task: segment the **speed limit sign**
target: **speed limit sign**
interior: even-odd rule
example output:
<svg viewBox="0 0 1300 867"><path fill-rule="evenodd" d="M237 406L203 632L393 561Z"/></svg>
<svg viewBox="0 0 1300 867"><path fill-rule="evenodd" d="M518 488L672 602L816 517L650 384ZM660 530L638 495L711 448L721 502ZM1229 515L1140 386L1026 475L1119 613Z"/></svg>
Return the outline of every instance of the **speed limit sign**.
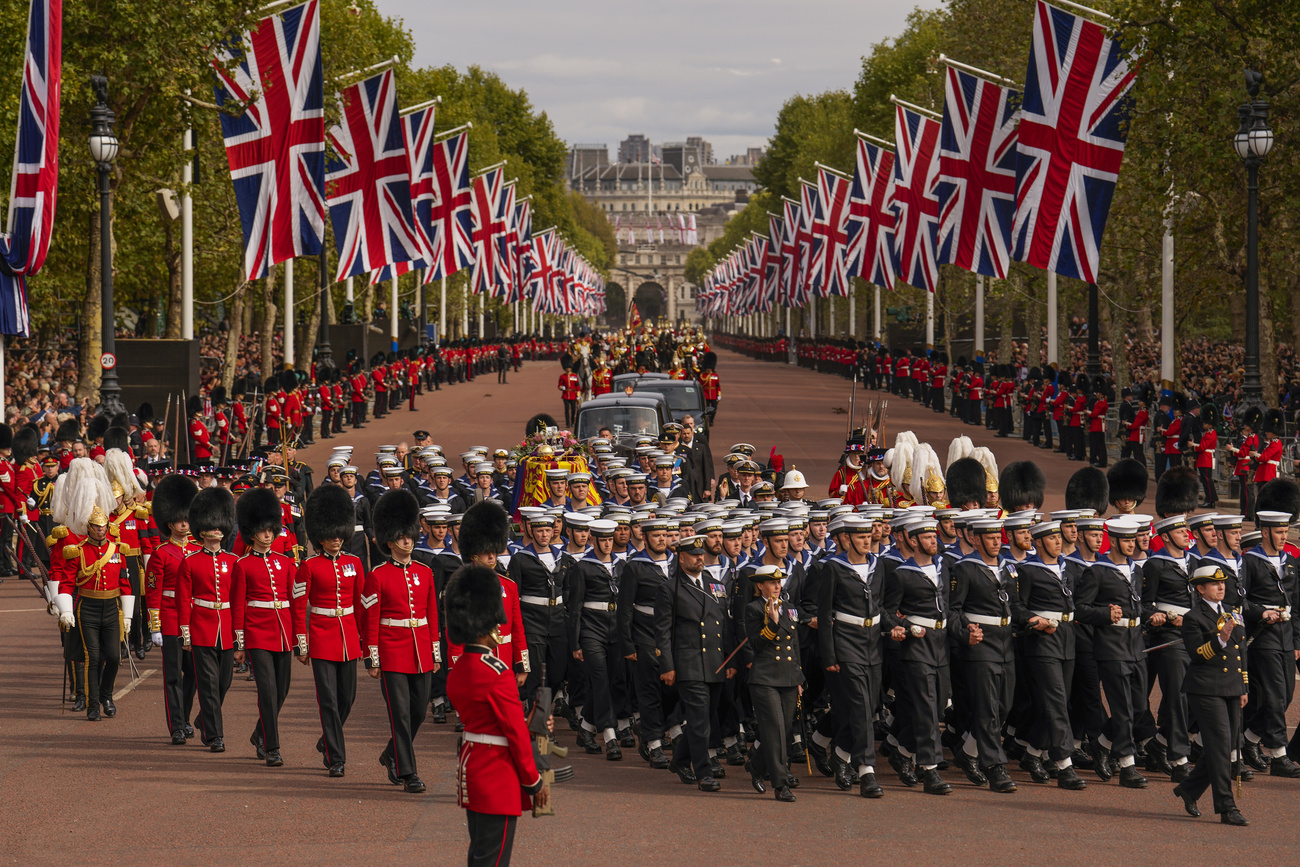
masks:
<svg viewBox="0 0 1300 867"><path fill-rule="evenodd" d="M100 361L102 369L107 370L111 370L116 366L117 360L113 353L106 352L101 355Z"/></svg>

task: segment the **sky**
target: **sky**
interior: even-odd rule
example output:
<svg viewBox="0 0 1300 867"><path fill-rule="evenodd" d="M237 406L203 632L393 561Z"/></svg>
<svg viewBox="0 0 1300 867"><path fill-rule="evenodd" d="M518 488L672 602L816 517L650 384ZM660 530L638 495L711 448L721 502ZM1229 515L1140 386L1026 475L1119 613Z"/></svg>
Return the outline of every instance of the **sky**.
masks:
<svg viewBox="0 0 1300 867"><path fill-rule="evenodd" d="M381 13L403 19L416 38L416 66L452 65L462 69L474 63L497 73L509 86L526 89L535 107L549 115L559 136L570 143L605 143L616 160L618 143L630 133L644 133L656 144L699 134L712 143L719 162L752 146L765 146L782 103L792 95L853 88L863 57L875 43L900 33L913 6L936 7L939 0L664 0L646 4L571 0L480 0L466 3L443 0L374 0Z"/></svg>

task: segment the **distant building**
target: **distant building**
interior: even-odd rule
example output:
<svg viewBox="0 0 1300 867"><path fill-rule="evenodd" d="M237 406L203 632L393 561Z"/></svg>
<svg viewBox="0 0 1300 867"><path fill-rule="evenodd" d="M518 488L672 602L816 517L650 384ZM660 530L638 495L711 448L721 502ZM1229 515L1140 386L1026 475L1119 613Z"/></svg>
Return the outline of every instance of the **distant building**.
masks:
<svg viewBox="0 0 1300 867"><path fill-rule="evenodd" d="M568 156L567 174L571 177L579 176L585 169L606 167L610 165L608 145L603 144L576 144L570 150Z"/></svg>
<svg viewBox="0 0 1300 867"><path fill-rule="evenodd" d="M650 162L652 154L648 138L643 134L631 134L619 144L618 162L625 164Z"/></svg>
<svg viewBox="0 0 1300 867"><path fill-rule="evenodd" d="M701 165L711 165L715 163L712 145L701 137L697 136L692 136L686 138L686 146L695 148L700 159Z"/></svg>
<svg viewBox="0 0 1300 867"><path fill-rule="evenodd" d="M727 161L727 165L734 166L747 166L752 167L757 165L761 161L765 154L765 150L760 147L752 147L747 149L746 153L742 155L732 155Z"/></svg>

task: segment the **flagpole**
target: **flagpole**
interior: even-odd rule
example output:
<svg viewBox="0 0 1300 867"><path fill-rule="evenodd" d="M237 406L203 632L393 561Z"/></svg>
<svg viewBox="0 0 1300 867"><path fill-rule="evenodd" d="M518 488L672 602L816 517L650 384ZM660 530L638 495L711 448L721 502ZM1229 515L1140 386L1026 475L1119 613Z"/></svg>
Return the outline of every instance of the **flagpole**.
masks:
<svg viewBox="0 0 1300 867"><path fill-rule="evenodd" d="M815 161L814 165L816 168L827 171L845 180L852 180L852 176L842 171Z"/></svg>
<svg viewBox="0 0 1300 867"><path fill-rule="evenodd" d="M446 322L447 300L446 296L447 282L446 274L444 273L441 278L441 282L439 310L438 346L446 339Z"/></svg>
<svg viewBox="0 0 1300 867"><path fill-rule="evenodd" d="M1003 76L957 61L941 53L937 58L938 62L978 77L995 84L1016 88L1021 88L1020 84Z"/></svg>
<svg viewBox="0 0 1300 867"><path fill-rule="evenodd" d="M855 128L853 132L858 137L891 151L895 149L895 143L886 140L868 133L859 130Z"/></svg>
<svg viewBox="0 0 1300 867"><path fill-rule="evenodd" d="M187 340L193 340L193 204L191 189L194 180L193 173L193 129L185 129L183 136L183 149L186 155L186 159L182 166L181 227L181 244L182 248L181 265L181 338Z"/></svg>
<svg viewBox="0 0 1300 867"><path fill-rule="evenodd" d="M882 321L881 317L882 307L882 291L880 286L874 286L874 337L878 342L881 338L882 332Z"/></svg>
<svg viewBox="0 0 1300 867"><path fill-rule="evenodd" d="M985 276L977 273L976 278L975 321L975 355L983 354L985 343Z"/></svg>
<svg viewBox="0 0 1300 867"><path fill-rule="evenodd" d="M468 336L469 314L468 287L467 283L462 286L462 312L461 323L462 329L461 338Z"/></svg>
<svg viewBox="0 0 1300 867"><path fill-rule="evenodd" d="M942 116L938 113L909 102L900 99L891 93L889 99L893 104L913 111L936 120L942 120Z"/></svg>
<svg viewBox="0 0 1300 867"><path fill-rule="evenodd" d="M443 139L460 132L474 128L472 122L467 122L465 124L434 135L434 142Z"/></svg>
<svg viewBox="0 0 1300 867"><path fill-rule="evenodd" d="M430 107L440 105L442 100L439 96L424 102L399 110L399 116L405 116Z"/></svg>
<svg viewBox="0 0 1300 867"><path fill-rule="evenodd" d="M379 71L399 63L399 57L395 55L390 58L384 60L371 66L343 73L335 77L335 82L341 82L347 79L359 76L364 76L370 73Z"/></svg>
<svg viewBox="0 0 1300 867"><path fill-rule="evenodd" d="M284 285L284 314L283 361L286 368L293 368L295 359L294 308L294 259L285 260Z"/></svg>
<svg viewBox="0 0 1300 867"><path fill-rule="evenodd" d="M1050 365L1056 363L1058 358L1057 346L1058 342L1058 302L1057 275L1055 271L1049 271L1047 275L1047 327L1048 357L1046 362Z"/></svg>
<svg viewBox="0 0 1300 867"><path fill-rule="evenodd" d="M391 299L390 306L390 342L392 351L397 351L399 342L399 321L398 314L399 292L399 279L394 266L394 272L391 281L390 295Z"/></svg>
<svg viewBox="0 0 1300 867"><path fill-rule="evenodd" d="M352 308L352 313L353 319L357 319L355 308L354 281L354 277L350 276L345 279L345 301L348 307Z"/></svg>

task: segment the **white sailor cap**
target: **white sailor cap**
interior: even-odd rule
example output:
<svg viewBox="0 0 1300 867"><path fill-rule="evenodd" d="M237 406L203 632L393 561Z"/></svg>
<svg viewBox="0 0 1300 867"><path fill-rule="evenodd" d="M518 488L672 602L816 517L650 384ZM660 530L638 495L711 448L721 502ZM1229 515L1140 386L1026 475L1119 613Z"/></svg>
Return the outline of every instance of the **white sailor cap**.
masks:
<svg viewBox="0 0 1300 867"><path fill-rule="evenodd" d="M1035 539L1039 539L1052 534L1059 534L1061 529L1061 520L1049 520L1037 524L1031 527L1031 536Z"/></svg>
<svg viewBox="0 0 1300 867"><path fill-rule="evenodd" d="M618 524L615 520L609 519L595 519L590 521L588 528L593 535L602 537L611 536L617 531Z"/></svg>
<svg viewBox="0 0 1300 867"><path fill-rule="evenodd" d="M1216 529L1240 529L1245 521L1245 515L1232 515L1216 514L1213 519L1213 523Z"/></svg>
<svg viewBox="0 0 1300 867"><path fill-rule="evenodd" d="M1157 520L1153 526L1153 531L1158 534L1162 534L1178 528L1188 528L1188 523L1185 515L1177 514ZM1110 522L1107 522L1109 530Z"/></svg>
<svg viewBox="0 0 1300 867"><path fill-rule="evenodd" d="M1256 514L1256 524L1260 527L1282 527L1289 526L1292 522L1292 516L1289 512L1273 511L1258 511Z"/></svg>

